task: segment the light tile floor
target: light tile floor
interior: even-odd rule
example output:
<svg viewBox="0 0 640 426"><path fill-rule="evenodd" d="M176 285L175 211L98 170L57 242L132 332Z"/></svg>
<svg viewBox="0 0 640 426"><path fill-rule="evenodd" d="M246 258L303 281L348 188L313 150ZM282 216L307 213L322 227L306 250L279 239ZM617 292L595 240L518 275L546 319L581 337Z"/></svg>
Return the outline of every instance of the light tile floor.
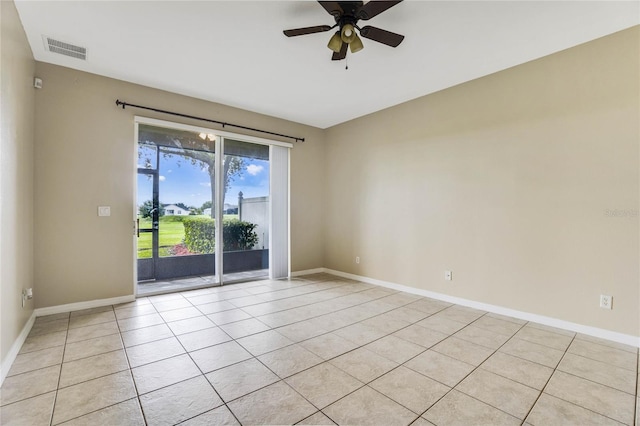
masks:
<svg viewBox="0 0 640 426"><path fill-rule="evenodd" d="M638 349L632 347L375 286L320 274L287 281L259 281L143 298L130 303L38 318L0 390L0 424L5 425L164 425L261 424L484 425L515 424L537 425L638 424Z"/></svg>

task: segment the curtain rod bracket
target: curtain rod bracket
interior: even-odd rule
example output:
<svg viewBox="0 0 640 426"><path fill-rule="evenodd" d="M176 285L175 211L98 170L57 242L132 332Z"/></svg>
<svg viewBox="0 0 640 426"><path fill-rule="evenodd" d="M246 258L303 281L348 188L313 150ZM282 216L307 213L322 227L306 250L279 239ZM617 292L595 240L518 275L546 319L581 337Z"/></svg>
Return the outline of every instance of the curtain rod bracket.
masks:
<svg viewBox="0 0 640 426"><path fill-rule="evenodd" d="M128 103L117 99L115 103L124 110L126 106L153 111L156 112L166 114L202 121L208 122L220 125L224 128L228 126L271 135L285 138L292 139L296 142L304 142L305 138L297 137L254 128L215 120L170 111L149 107Z"/></svg>

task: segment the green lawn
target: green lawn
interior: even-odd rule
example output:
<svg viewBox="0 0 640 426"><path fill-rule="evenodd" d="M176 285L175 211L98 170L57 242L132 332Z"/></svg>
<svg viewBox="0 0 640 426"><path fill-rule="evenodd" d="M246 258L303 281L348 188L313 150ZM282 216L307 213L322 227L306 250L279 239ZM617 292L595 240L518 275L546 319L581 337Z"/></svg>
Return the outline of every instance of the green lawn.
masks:
<svg viewBox="0 0 640 426"><path fill-rule="evenodd" d="M169 216L162 216L159 222L159 253L161 257L170 256L169 249L174 246L183 242L184 238L184 227L181 221L175 221ZM141 232L138 241L138 259L152 258L152 232ZM140 229L151 229L151 220L147 218L140 220ZM225 215L224 218L237 219L239 215Z"/></svg>
<svg viewBox="0 0 640 426"><path fill-rule="evenodd" d="M160 256L168 256L171 254L167 251L175 245L183 242L184 236L184 227L182 222L175 221L167 221L162 219L161 217L159 225L159 248ZM152 232L141 232L138 241L138 258L151 258L152 254ZM147 229L151 228L151 221L148 219L140 219L140 229Z"/></svg>

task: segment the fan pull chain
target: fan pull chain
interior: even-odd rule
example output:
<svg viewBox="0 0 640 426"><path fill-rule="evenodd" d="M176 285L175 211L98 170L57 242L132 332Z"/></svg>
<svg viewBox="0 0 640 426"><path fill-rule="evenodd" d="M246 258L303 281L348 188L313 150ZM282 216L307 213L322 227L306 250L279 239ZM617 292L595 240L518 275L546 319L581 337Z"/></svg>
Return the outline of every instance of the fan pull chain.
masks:
<svg viewBox="0 0 640 426"><path fill-rule="evenodd" d="M348 70L349 69L348 64L348 58L345 59L346 67L345 65L345 70Z"/></svg>

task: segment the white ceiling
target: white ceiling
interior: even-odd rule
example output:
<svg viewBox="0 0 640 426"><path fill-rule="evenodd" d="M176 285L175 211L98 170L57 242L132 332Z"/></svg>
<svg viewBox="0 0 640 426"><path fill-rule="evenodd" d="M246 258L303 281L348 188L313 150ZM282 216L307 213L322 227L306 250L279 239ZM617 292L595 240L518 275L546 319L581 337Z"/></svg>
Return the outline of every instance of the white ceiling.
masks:
<svg viewBox="0 0 640 426"><path fill-rule="evenodd" d="M394 49L363 38L365 49L355 54L348 53L348 71L345 61L330 61L331 52L326 46L332 32L288 38L281 33L285 29L333 23L333 18L315 1L17 1L16 5L36 60L89 72L245 109L318 127L325 128L595 39L640 23L640 3L636 1L405 1L366 23L405 35L404 43ZM88 58L86 62L45 51L42 35L88 48ZM136 104L123 93L116 96Z"/></svg>

